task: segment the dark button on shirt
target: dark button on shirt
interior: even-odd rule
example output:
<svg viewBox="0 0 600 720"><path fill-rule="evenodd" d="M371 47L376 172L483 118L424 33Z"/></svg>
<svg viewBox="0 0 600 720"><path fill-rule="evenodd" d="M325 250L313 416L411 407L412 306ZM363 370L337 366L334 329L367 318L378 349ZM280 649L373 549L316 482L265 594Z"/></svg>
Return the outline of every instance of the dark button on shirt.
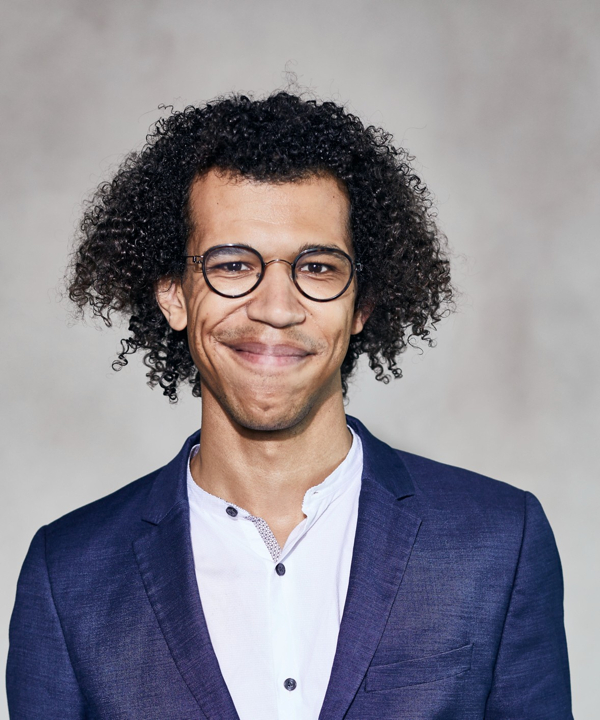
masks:
<svg viewBox="0 0 600 720"><path fill-rule="evenodd" d="M291 691L295 690L297 686L297 682L292 678L287 678L284 682L284 686L286 690Z"/></svg>
<svg viewBox="0 0 600 720"><path fill-rule="evenodd" d="M226 509L226 513L231 517L235 517L239 514L238 513L237 509L231 506L228 506Z"/></svg>
<svg viewBox="0 0 600 720"><path fill-rule="evenodd" d="M276 573L280 576L284 575L286 571L286 569L283 563L278 563L275 568Z"/></svg>

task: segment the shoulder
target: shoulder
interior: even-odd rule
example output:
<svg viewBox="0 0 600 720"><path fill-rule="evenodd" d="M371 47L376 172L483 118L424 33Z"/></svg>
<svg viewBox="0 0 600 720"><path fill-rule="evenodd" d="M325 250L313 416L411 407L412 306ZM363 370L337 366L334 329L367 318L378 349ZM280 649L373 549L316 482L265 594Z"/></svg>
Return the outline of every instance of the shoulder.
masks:
<svg viewBox="0 0 600 720"><path fill-rule="evenodd" d="M108 538L115 540L122 536L130 536L132 527L139 524L144 505L155 480L163 468L159 468L110 494L68 513L47 525L43 531L49 548L60 546L65 551L69 546L81 552L95 545L106 544Z"/></svg>
<svg viewBox="0 0 600 720"><path fill-rule="evenodd" d="M447 464L401 450L395 450L397 454L406 467L415 485L415 490L430 497L449 502L485 505L501 503L511 505L515 504L522 505L525 499L525 491L503 481L498 480L464 468Z"/></svg>
<svg viewBox="0 0 600 720"><path fill-rule="evenodd" d="M375 436L358 420L351 416L346 416L348 425L357 433L361 440L365 472L375 477L393 493L412 495L413 485L418 489L442 496L448 494L465 493L470 495L474 492L479 496L497 496L516 497L522 492L506 483L500 482L471 471L450 465L394 448Z"/></svg>
<svg viewBox="0 0 600 720"><path fill-rule="evenodd" d="M406 467L413 481L415 490L412 504L414 509L430 521L435 520L437 524L441 521L449 534L455 532L466 533L475 541L487 537L502 545L510 539L509 544L519 548L523 541L534 542L539 538L547 548L554 549L554 538L543 508L534 494L503 482L466 469L446 464L402 451L395 451Z"/></svg>
<svg viewBox="0 0 600 720"><path fill-rule="evenodd" d="M77 509L40 528L33 538L22 567L19 582L20 592L27 595L48 593L51 586L55 601L63 591L68 595L76 592L92 580L98 584L94 592L100 592L103 582L109 582L131 564L132 542L142 526L142 512L155 480L163 469L159 469L98 500Z"/></svg>
<svg viewBox="0 0 600 720"><path fill-rule="evenodd" d="M347 416L348 423L359 435L362 440L364 473L374 479L397 498L413 498L412 503L435 509L461 513L500 509L523 508L526 497L525 492L509 484L466 469L450 465L394 448L371 434L363 424L355 418Z"/></svg>
<svg viewBox="0 0 600 720"><path fill-rule="evenodd" d="M141 528L147 527L148 523L155 524L174 507L187 500L185 481L187 462L190 449L198 437L197 431L185 441L180 451L169 463L102 498L73 511L46 526L44 532L48 548L61 553L71 549L83 555L86 549L101 551L109 547L116 548L129 547L133 538L138 536Z"/></svg>

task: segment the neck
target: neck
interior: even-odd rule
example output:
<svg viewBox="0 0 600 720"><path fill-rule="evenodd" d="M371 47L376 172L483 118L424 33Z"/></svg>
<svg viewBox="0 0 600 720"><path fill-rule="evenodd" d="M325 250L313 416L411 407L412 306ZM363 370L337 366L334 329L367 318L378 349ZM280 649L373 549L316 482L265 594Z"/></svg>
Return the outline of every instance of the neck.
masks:
<svg viewBox="0 0 600 720"><path fill-rule="evenodd" d="M194 481L206 491L238 506L267 522L281 547L291 531L303 519L302 504L306 491L322 482L343 460L349 451L352 441L346 422L341 393L335 393L299 423L285 430L265 431L248 430L237 423L224 411L212 395L203 391L202 427L200 452L192 459L191 470Z"/></svg>

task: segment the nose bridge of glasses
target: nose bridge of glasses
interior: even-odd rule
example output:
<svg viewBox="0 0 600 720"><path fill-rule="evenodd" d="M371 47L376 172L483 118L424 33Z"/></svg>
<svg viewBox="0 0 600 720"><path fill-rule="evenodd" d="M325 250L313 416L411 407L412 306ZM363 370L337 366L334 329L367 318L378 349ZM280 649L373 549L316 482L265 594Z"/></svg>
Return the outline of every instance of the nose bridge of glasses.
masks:
<svg viewBox="0 0 600 720"><path fill-rule="evenodd" d="M270 265L274 263L278 263L279 262L287 264L292 268L293 267L293 263L287 260L280 258L275 258L265 263L264 264L265 268Z"/></svg>
<svg viewBox="0 0 600 720"><path fill-rule="evenodd" d="M288 277L293 281L293 270L294 264L286 259L280 258L275 258L264 262L264 269L261 275L259 283L265 278L267 267L273 264L282 263L288 265Z"/></svg>

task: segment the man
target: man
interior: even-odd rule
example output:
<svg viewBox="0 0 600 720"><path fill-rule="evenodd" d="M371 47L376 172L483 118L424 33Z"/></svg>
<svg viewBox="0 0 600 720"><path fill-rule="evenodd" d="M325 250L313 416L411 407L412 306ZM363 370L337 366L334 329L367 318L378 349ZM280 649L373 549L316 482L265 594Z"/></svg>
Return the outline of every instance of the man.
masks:
<svg viewBox="0 0 600 720"><path fill-rule="evenodd" d="M202 427L167 466L41 529L34 538L21 575L11 627L8 690L12 718L115 718L285 720L477 718L523 720L571 719L568 666L563 626L561 569L552 533L535 497L505 484L389 448L343 411L347 379L363 352L381 381L400 374L395 361L411 339L429 339L431 329L451 306L452 294L443 240L434 223L428 192L388 134L365 126L341 107L280 92L261 101L233 95L201 108L190 107L159 122L141 153L127 158L111 183L102 185L83 218L70 286L71 299L109 322L114 311L130 318L118 365L127 364L127 353L143 350L150 380L174 402L180 383L189 382L202 401Z"/></svg>

